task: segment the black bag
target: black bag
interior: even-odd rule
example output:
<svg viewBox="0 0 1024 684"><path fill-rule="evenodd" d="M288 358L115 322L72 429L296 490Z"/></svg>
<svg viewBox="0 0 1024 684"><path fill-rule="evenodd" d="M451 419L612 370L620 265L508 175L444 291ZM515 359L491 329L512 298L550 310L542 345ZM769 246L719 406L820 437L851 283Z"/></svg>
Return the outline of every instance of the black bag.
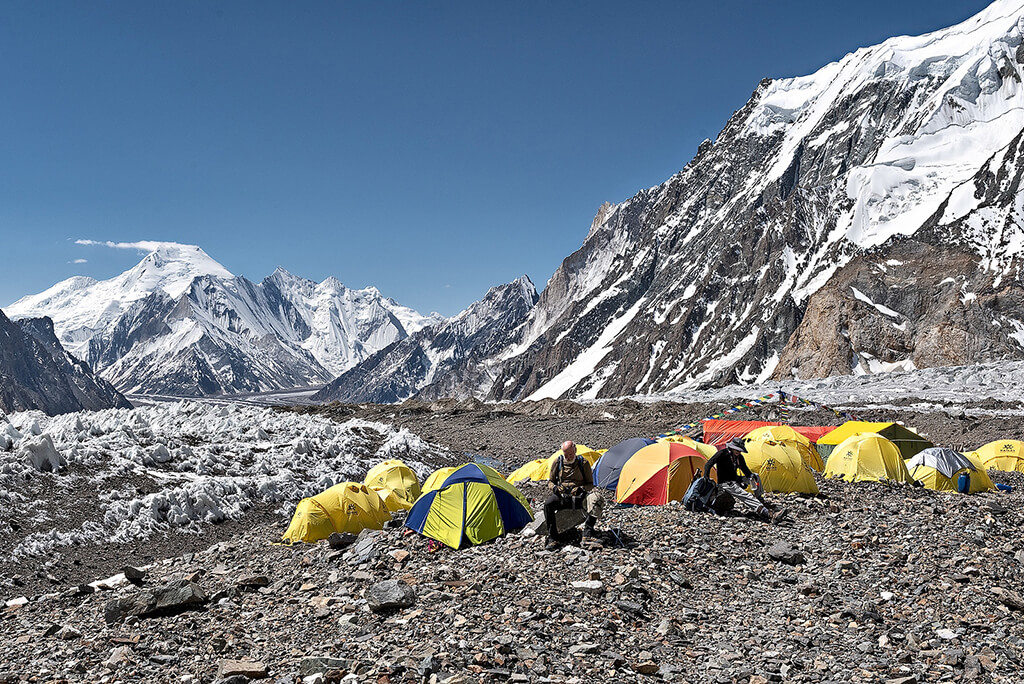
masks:
<svg viewBox="0 0 1024 684"><path fill-rule="evenodd" d="M702 475L696 476L684 495L683 500L683 505L686 510L701 512L715 512L714 503L718 493L718 488L716 483L709 478Z"/></svg>

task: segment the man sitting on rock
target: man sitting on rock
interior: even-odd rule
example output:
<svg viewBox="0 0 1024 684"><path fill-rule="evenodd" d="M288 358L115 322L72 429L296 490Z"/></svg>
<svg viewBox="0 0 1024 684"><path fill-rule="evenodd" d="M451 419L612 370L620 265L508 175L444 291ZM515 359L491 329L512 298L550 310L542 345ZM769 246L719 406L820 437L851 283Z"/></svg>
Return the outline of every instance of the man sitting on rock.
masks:
<svg viewBox="0 0 1024 684"><path fill-rule="evenodd" d="M601 517L603 508L602 500L599 492L595 489L592 469L586 459L577 457L575 444L571 441L567 441L562 444L562 454L552 465L549 477L552 493L544 502L544 515L548 526L549 536L548 546L553 548L559 545L556 518L557 511L565 509L582 509L587 515L583 532L583 537L593 537L596 520Z"/></svg>
<svg viewBox="0 0 1024 684"><path fill-rule="evenodd" d="M712 468L717 468L717 481L720 489L729 493L735 502L752 510L758 515L776 522L784 516L784 511L771 512L772 507L764 501L761 488L757 486L753 493L745 489L745 485L756 478L745 462L743 454L747 450L743 438L735 438L728 443L706 462L703 476L708 477Z"/></svg>

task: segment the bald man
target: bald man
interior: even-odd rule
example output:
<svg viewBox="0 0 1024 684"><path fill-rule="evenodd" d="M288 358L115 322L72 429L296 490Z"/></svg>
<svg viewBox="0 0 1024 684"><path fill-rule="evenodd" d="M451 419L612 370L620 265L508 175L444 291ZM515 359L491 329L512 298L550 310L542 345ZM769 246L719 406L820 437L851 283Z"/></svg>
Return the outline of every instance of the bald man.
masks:
<svg viewBox="0 0 1024 684"><path fill-rule="evenodd" d="M599 492L595 489L592 470L586 459L577 457L575 444L571 441L567 441L562 444L562 454L552 465L549 476L552 492L543 505L549 532L549 546L557 546L559 532L556 525L556 514L558 510L577 508L584 510L587 516L583 532L584 537L593 537L595 522L602 516L603 505Z"/></svg>

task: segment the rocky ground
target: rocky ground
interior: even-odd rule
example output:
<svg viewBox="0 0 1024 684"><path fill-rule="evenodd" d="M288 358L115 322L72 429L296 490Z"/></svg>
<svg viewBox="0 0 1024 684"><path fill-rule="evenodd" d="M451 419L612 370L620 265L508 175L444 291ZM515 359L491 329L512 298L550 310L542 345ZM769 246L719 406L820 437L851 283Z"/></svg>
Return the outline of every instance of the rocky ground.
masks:
<svg viewBox="0 0 1024 684"><path fill-rule="evenodd" d="M63 551L67 563L108 553L103 563L44 582L23 566L23 582L5 590L6 607L0 614L0 682L207 682L264 676L273 681L528 681L833 682L1020 681L1024 651L1021 494L1024 476L1008 474L994 478L1014 485L1014 492L959 496L902 486L820 482L822 498L777 498L791 513L792 523L778 527L739 516L721 518L686 512L679 506L607 509L605 534L600 541L545 552L542 537L515 534L475 548L429 552L425 541L398 526L366 535L347 547L277 545L287 519L269 514L211 526L201 535L175 534L140 545ZM655 434L723 406L617 403L590 407L558 402L490 407L444 402L395 406L333 406L311 410L343 421L353 417L397 425L452 451L486 455L512 466L550 452L566 437L600 448L630 436ZM901 419L943 444L976 446L1021 427L1019 419L915 410L912 403L897 412L861 411L863 419ZM77 587L111 569L148 564L142 580ZM829 423L836 417L821 410L795 414L794 423ZM775 406L736 416L771 419ZM523 490L539 504L545 489L533 484Z"/></svg>

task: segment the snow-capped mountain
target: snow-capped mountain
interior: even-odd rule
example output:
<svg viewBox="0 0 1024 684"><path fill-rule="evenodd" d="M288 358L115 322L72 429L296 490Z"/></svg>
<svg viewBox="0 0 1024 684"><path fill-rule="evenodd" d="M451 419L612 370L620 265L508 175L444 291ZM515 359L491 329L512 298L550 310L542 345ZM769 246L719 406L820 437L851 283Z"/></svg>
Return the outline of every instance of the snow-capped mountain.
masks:
<svg viewBox="0 0 1024 684"><path fill-rule="evenodd" d="M442 319L438 314L426 317L383 296L374 288L353 291L332 277L318 284L279 269L258 284L232 274L197 247L163 242L134 268L103 282L81 277L71 278L38 295L23 298L5 309L13 319L49 315L63 344L95 367L103 376L127 393L193 396L297 387L326 382L385 346Z"/></svg>
<svg viewBox="0 0 1024 684"><path fill-rule="evenodd" d="M808 377L1024 358L1024 298L1019 269L1024 243L1021 136L1024 125L1024 2L1002 0L958 26L919 37L899 37L855 52L807 77L763 81L714 142L706 141L680 173L618 205L603 206L581 248L563 262L544 290L518 341L503 352L504 364L490 391L490 398L608 397L777 378Z"/></svg>
<svg viewBox="0 0 1024 684"><path fill-rule="evenodd" d="M13 322L0 311L0 411L8 412L38 409L50 415L86 410L97 410L109 408L131 408L131 404L109 383L94 375L89 366L65 351L54 335L52 322L47 318L29 319Z"/></svg>
<svg viewBox="0 0 1024 684"><path fill-rule="evenodd" d="M533 284L525 275L508 284L491 288L483 298L452 318L422 330L383 349L338 377L312 398L319 401L330 401L394 403L415 395L427 399L446 397L465 398L481 394L475 387L490 387L496 367L495 354L507 345L508 339L521 325L539 297Z"/></svg>

